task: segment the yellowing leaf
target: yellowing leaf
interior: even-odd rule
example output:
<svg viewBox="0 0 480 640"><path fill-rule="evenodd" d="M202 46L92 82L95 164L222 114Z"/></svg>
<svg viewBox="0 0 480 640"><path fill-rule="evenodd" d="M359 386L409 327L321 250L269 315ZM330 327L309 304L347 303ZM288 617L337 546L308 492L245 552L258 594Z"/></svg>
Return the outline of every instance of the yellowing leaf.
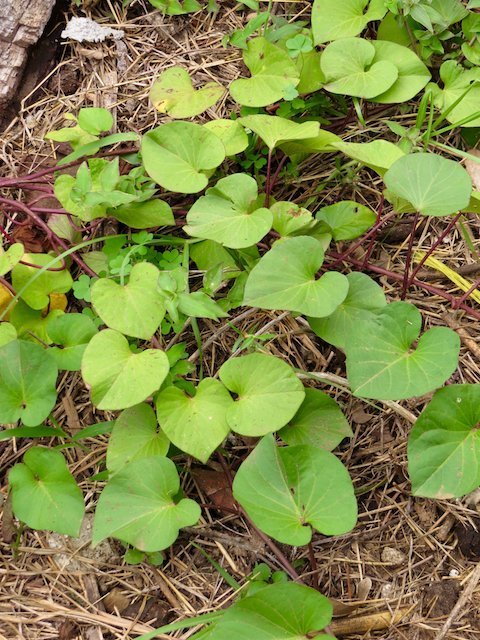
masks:
<svg viewBox="0 0 480 640"><path fill-rule="evenodd" d="M428 266L443 274L460 289L465 292L469 290L473 283L466 279L439 260L430 256L425 260L424 265ZM414 261L419 262L424 258L425 252L419 250L414 253ZM469 297L473 298L478 303L480 303L480 293L478 290L474 290Z"/></svg>
<svg viewBox="0 0 480 640"><path fill-rule="evenodd" d="M4 313L10 302L13 296L10 290L4 285L0 283L0 315ZM1 320L8 320L9 315L10 313L10 309L6 316Z"/></svg>
<svg viewBox="0 0 480 640"><path fill-rule="evenodd" d="M49 311L58 310L65 311L67 307L68 303L67 297L63 294L59 293L53 293L49 295L50 300L49 305Z"/></svg>

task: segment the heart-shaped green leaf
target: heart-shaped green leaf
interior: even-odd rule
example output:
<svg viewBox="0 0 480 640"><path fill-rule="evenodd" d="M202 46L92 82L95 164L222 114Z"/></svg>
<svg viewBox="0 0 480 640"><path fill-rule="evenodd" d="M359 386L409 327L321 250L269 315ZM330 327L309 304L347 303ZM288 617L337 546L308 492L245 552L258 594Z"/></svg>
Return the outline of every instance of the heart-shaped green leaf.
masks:
<svg viewBox="0 0 480 640"><path fill-rule="evenodd" d="M362 273L353 272L346 275L349 283L349 290L346 298L331 315L325 318L308 318L309 323L314 332L325 341L339 348L344 349L348 338L356 327L368 324L375 313L385 307L387 303L382 288L368 276Z"/></svg>
<svg viewBox="0 0 480 640"><path fill-rule="evenodd" d="M90 387L92 402L100 409L118 410L131 407L142 402L160 388L169 371L169 364L167 356L163 351L156 349L148 349L138 353L132 353L125 337L115 330L108 329L100 332L92 338L85 351L82 362L82 375L85 382Z"/></svg>
<svg viewBox="0 0 480 640"><path fill-rule="evenodd" d="M295 63L286 52L262 37L258 37L249 41L243 56L244 61L251 73L252 77L247 79L239 79L232 82L230 86L230 92L233 99L239 104L251 107L260 107L269 105L283 98L286 91L291 87L295 88L299 81L299 73Z"/></svg>
<svg viewBox="0 0 480 640"><path fill-rule="evenodd" d="M207 630L193 636L191 640L223 640L227 638L231 640L304 640L314 637L318 640L332 640L331 636L316 633L327 627L331 619L333 608L328 599L310 587L291 582L287 583L277 583L266 586L252 594L240 599L225 610L221 618Z"/></svg>
<svg viewBox="0 0 480 640"><path fill-rule="evenodd" d="M21 340L13 340L0 347L0 423L9 424L21 420L25 426L37 426L46 419L55 404L57 395L56 390L56 383L58 371L54 358L39 345Z"/></svg>
<svg viewBox="0 0 480 640"><path fill-rule="evenodd" d="M152 86L150 93L150 99L155 108L161 113L166 113L175 119L189 118L201 114L220 99L226 89L215 82L209 82L199 89L194 89L188 72L182 67L171 67L162 73Z"/></svg>
<svg viewBox="0 0 480 640"><path fill-rule="evenodd" d="M341 151L346 155L372 169L382 176L397 160L405 155L403 151L396 145L386 140L375 140L375 141L364 143L347 143L342 141L336 142L332 142L332 147Z"/></svg>
<svg viewBox="0 0 480 640"><path fill-rule="evenodd" d="M108 445L106 462L108 470L113 474L121 470L132 461L150 457L165 456L168 451L170 443L165 433L158 429L155 413L149 405L142 403L124 410L115 422Z"/></svg>
<svg viewBox="0 0 480 640"><path fill-rule="evenodd" d="M315 137L311 138L300 139L288 142L282 143L281 148L284 153L290 157L300 156L300 158L307 155L333 151L335 150L334 143L341 142L341 139L336 135L328 131L320 129L318 133Z"/></svg>
<svg viewBox="0 0 480 640"><path fill-rule="evenodd" d="M280 437L289 445L307 445L330 451L334 449L342 440L353 435L349 424L338 404L327 394L317 389L307 388L305 392L305 399L292 420L279 433Z"/></svg>
<svg viewBox="0 0 480 640"><path fill-rule="evenodd" d="M442 385L454 371L457 365L460 343L458 335L447 327L435 327L428 330L420 338L421 322L421 314L415 306L404 302L395 302L388 305L374 316L367 325L363 324L353 329L346 342L347 366L347 374L354 396L383 400L399 400L423 395ZM413 349L412 344L418 340L417 347Z"/></svg>
<svg viewBox="0 0 480 640"><path fill-rule="evenodd" d="M335 0L315 0L312 9L312 27L315 45L334 40L346 38L357 35L362 32L370 21L381 20L387 11L384 0L343 0L339 2Z"/></svg>
<svg viewBox="0 0 480 640"><path fill-rule="evenodd" d="M188 234L194 237L213 240L229 248L245 248L255 244L270 231L273 219L271 212L267 209L262 207L258 197L258 189L256 180L247 174L231 174L217 182L214 188L208 189L205 196L200 197L190 209L187 215L187 225L183 228Z"/></svg>
<svg viewBox="0 0 480 640"><path fill-rule="evenodd" d="M309 544L314 529L325 535L340 535L349 531L356 525L357 507L352 483L347 471L340 461L331 453L308 445L303 445L280 448L276 446L273 435L267 435L257 445L254 450L241 465L234 479L233 492L235 498L245 510L256 526L268 535L283 543L296 546Z"/></svg>
<svg viewBox="0 0 480 640"><path fill-rule="evenodd" d="M13 268L22 258L24 254L24 248L23 244L19 243L14 243L5 251L0 245L0 276L4 275L13 269Z"/></svg>
<svg viewBox="0 0 480 640"><path fill-rule="evenodd" d="M9 473L8 477L12 495L12 505L14 513L18 519L35 529L48 530L72 536L78 536L84 513L84 502L82 493L69 471L66 463L62 455L58 450L41 447L32 447L25 454L22 462L13 466Z"/></svg>
<svg viewBox="0 0 480 640"><path fill-rule="evenodd" d="M75 371L80 370L83 354L88 343L97 332L96 326L92 319L83 314L77 313L70 313L50 318L47 324L47 331L52 342L59 346L52 347L48 350L53 356L60 370Z"/></svg>
<svg viewBox="0 0 480 640"><path fill-rule="evenodd" d="M290 235L297 235L303 233L308 234L309 230L315 227L315 221L310 211L296 204L284 201L280 201L273 204L270 208L273 218L273 229L283 237Z"/></svg>
<svg viewBox="0 0 480 640"><path fill-rule="evenodd" d="M114 123L112 115L106 108L100 108L90 107L88 108L83 108L79 110L77 121L79 126L88 133L96 136L103 132L110 130Z"/></svg>
<svg viewBox="0 0 480 640"><path fill-rule="evenodd" d="M321 62L321 68L326 78L325 89L333 93L360 97L368 99L384 93L393 86L397 79L399 73L397 67L388 60L374 61L376 51L372 43L360 38L344 38L330 43L322 53Z"/></svg>
<svg viewBox="0 0 480 640"><path fill-rule="evenodd" d="M319 126L317 122L312 122L296 123L285 118L261 114L241 117L238 120L242 125L256 133L271 150L280 145L288 142L315 138L319 133Z"/></svg>
<svg viewBox="0 0 480 640"><path fill-rule="evenodd" d="M319 228L323 231L329 231L336 241L345 240L351 240L358 237L373 225L376 219L376 214L369 208L354 201L342 201L323 208L316 214L316 219L322 222Z"/></svg>
<svg viewBox="0 0 480 640"><path fill-rule="evenodd" d="M385 92L374 97L372 102L385 103L383 104L406 102L412 98L425 87L431 77L430 73L424 63L420 60L416 54L407 47L393 42L377 40L371 42L375 49L375 55L373 59L374 64L381 61L386 61L390 62L396 66L398 70L398 75L397 79L391 87Z"/></svg>
<svg viewBox="0 0 480 640"><path fill-rule="evenodd" d="M323 263L324 253L322 246L316 239L306 236L297 236L277 242L260 260L249 274L245 289L244 304L265 309L294 311L317 317L329 316L342 303L348 293L348 281L344 275L336 272L327 272L316 281L315 276Z"/></svg>
<svg viewBox="0 0 480 640"><path fill-rule="evenodd" d="M225 147L226 155L229 157L240 153L246 149L248 145L248 137L244 129L237 120L219 119L208 121L203 126L220 138Z"/></svg>
<svg viewBox="0 0 480 640"><path fill-rule="evenodd" d="M117 207L112 209L111 213L116 219L130 227L136 229L144 229L155 228L161 226L175 225L172 209L167 203L159 199L153 199L143 202L134 202Z"/></svg>
<svg viewBox="0 0 480 640"><path fill-rule="evenodd" d="M228 408L226 416L228 424L232 430L243 435L252 436L260 436L277 430L286 425L293 417L305 397L305 391L302 384L288 364L278 358L258 353L229 360L223 364L219 371L219 378L227 388L238 396L233 404Z"/></svg>
<svg viewBox="0 0 480 640"><path fill-rule="evenodd" d="M431 153L415 153L401 158L394 163L384 176L384 182L390 194L408 201L416 211L427 216L445 216L455 213L468 206L472 189L472 181L466 170L459 163Z"/></svg>
<svg viewBox="0 0 480 640"><path fill-rule="evenodd" d="M96 544L110 535L143 551L150 552L162 550L174 543L181 527L194 525L200 517L200 508L197 503L189 499L183 499L176 503L175 499L181 487L175 465L168 457L156 456L130 462L110 479L99 498L95 515L92 538L92 543Z"/></svg>
<svg viewBox="0 0 480 640"><path fill-rule="evenodd" d="M460 497L471 492L480 485L480 433L478 429L480 421L480 386L473 384L450 385L437 391L414 425L408 440L408 466L414 495L440 499L447 499Z"/></svg>
<svg viewBox="0 0 480 640"><path fill-rule="evenodd" d="M64 315L62 311L58 309L53 309L46 316L42 310L35 310L28 306L23 300L19 300L12 310L9 317L10 323L15 327L18 337L24 340L37 343L40 341L50 345L52 341L47 331L48 324L52 318Z"/></svg>
<svg viewBox="0 0 480 640"><path fill-rule="evenodd" d="M431 91L435 105L442 113L446 112L446 119L452 123L458 123L468 118L467 122L462 123L462 127L480 127L480 68L466 69L453 60L448 60L440 66L440 77L443 84L443 90L438 84L432 83L427 86L426 91Z"/></svg>
<svg viewBox="0 0 480 640"><path fill-rule="evenodd" d="M141 148L142 156L145 168L150 177L165 189L182 193L195 193L205 188L208 183L207 173L221 164L225 158L225 148L221 140L213 133L200 125L187 122L172 122L160 126L143 135Z"/></svg>
<svg viewBox="0 0 480 640"><path fill-rule="evenodd" d="M190 397L177 387L169 386L158 395L156 404L158 421L165 433L175 446L205 463L213 452L225 439L230 429L226 417L228 411L233 404L233 400L223 385L217 380L210 378L205 378L198 385L195 396Z"/></svg>
<svg viewBox="0 0 480 640"><path fill-rule="evenodd" d="M142 262L134 265L131 271L128 284L123 286L109 279L101 278L94 283L91 289L91 296L92 304L96 312L108 327L130 336L147 340L151 338L160 325L165 313L164 300L157 288L157 283L160 271L152 263Z"/></svg>
<svg viewBox="0 0 480 640"><path fill-rule="evenodd" d="M69 272L66 268L62 269L58 262L50 267L55 270L45 270L38 276L38 268L32 267L22 264L17 264L12 271L12 282L14 289L18 292L22 291L21 298L33 309L40 310L45 308L49 303L49 294L54 293L66 293L72 288L73 281ZM42 267L47 265L55 259L51 256L46 254L37 254L27 253L22 258L27 262ZM30 283L34 276L36 276L34 280Z"/></svg>

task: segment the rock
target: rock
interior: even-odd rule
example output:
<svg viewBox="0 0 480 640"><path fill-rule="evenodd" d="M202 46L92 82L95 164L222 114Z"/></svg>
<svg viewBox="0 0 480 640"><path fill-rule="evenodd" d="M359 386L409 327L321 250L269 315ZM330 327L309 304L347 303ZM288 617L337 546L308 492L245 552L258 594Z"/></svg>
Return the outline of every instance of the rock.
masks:
<svg viewBox="0 0 480 640"><path fill-rule="evenodd" d="M382 551L381 558L382 562L384 562L394 566L398 566L404 564L407 560L407 556L401 551L395 548L391 547L385 547Z"/></svg>
<svg viewBox="0 0 480 640"><path fill-rule="evenodd" d="M50 18L56 0L32 0L25 2L25 0L1 0L0 5L0 106L4 106L11 100L20 81L22 72L27 59L29 48L37 42Z"/></svg>

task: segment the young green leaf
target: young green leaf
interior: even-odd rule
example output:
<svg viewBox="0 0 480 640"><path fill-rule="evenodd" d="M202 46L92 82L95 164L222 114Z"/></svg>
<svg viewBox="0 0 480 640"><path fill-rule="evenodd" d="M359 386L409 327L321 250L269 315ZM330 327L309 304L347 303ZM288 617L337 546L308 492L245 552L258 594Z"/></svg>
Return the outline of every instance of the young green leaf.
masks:
<svg viewBox="0 0 480 640"><path fill-rule="evenodd" d="M348 293L345 299L330 316L323 318L308 317L308 321L313 331L325 341L339 348L344 350L348 338L355 329L360 326L365 326L372 320L372 316L386 306L387 302L381 286L364 273L352 272L346 275L349 285Z"/></svg>
<svg viewBox="0 0 480 640"><path fill-rule="evenodd" d="M208 183L207 173L221 164L225 158L225 148L221 140L213 133L200 125L188 122L172 122L160 126L150 131L143 136L141 150L145 169L152 179L165 189L182 193L195 193L205 188Z"/></svg>
<svg viewBox="0 0 480 640"><path fill-rule="evenodd" d="M312 27L315 45L329 41L358 35L367 25L371 21L381 20L387 11L384 0L344 0L340 3L336 0L315 0L312 9Z"/></svg>
<svg viewBox="0 0 480 640"><path fill-rule="evenodd" d="M197 387L196 394L192 397L187 396L183 391L176 387L172 386L166 388L157 397L156 405L158 421L165 433L175 446L205 463L216 448L221 444L228 434L230 429L226 417L228 411L233 404L232 398L221 382L212 378L204 378Z"/></svg>
<svg viewBox="0 0 480 640"><path fill-rule="evenodd" d="M149 349L133 354L125 337L115 330L108 329L100 332L93 337L85 350L82 362L82 375L85 382L90 387L92 402L100 409L118 410L131 407L142 402L160 388L169 371L168 359L165 353L158 349Z"/></svg>
<svg viewBox="0 0 480 640"><path fill-rule="evenodd" d="M258 353L231 359L224 363L219 371L219 378L227 388L238 396L235 401L227 410L226 418L229 425L232 430L243 435L252 436L260 436L277 430L286 425L293 417L300 406L305 396L305 391L302 384L288 364L278 358Z"/></svg>
<svg viewBox="0 0 480 640"><path fill-rule="evenodd" d="M207 190L206 195L199 198L190 209L187 215L187 225L183 228L189 235L199 238L213 240L229 248L246 248L259 242L271 229L273 219L270 210L262 207L258 197L258 189L256 180L248 174L230 174L218 181L214 187Z"/></svg>
<svg viewBox="0 0 480 640"><path fill-rule="evenodd" d="M321 53L313 49L312 51L300 53L295 60L297 68L300 74L300 80L296 88L296 89L300 95L310 94L319 91L323 86L325 82L325 78L320 65Z"/></svg>
<svg viewBox="0 0 480 640"><path fill-rule="evenodd" d="M150 457L165 456L168 451L170 443L164 432L158 429L157 421L153 410L149 405L142 403L124 410L117 419L112 430L108 446L106 459L107 469L113 474L121 470L132 461Z"/></svg>
<svg viewBox="0 0 480 640"><path fill-rule="evenodd" d="M437 391L414 425L408 440L408 466L414 495L440 499L457 498L469 493L480 485L480 443L478 427L480 420L480 386L475 384L449 385Z"/></svg>
<svg viewBox="0 0 480 640"><path fill-rule="evenodd" d="M160 325L165 314L165 307L163 298L157 289L157 283L160 272L152 263L142 262L134 265L130 273L129 283L123 286L107 278L101 278L94 283L91 289L92 307L108 327L130 336L147 340L151 338Z"/></svg>
<svg viewBox="0 0 480 640"><path fill-rule="evenodd" d="M180 489L179 478L174 464L168 457L156 456L133 461L129 463L109 480L99 499L96 510L93 529L92 541L95 545L107 537L112 536L145 552L161 551L174 543L181 527L194 525L200 517L200 508L197 503L189 499L182 499L176 503L175 499Z"/></svg>
<svg viewBox="0 0 480 640"><path fill-rule="evenodd" d="M172 209L167 203L159 199L153 199L143 202L133 202L114 208L111 212L112 216L124 224L135 229L146 229L155 228L161 226L175 225Z"/></svg>
<svg viewBox="0 0 480 640"><path fill-rule="evenodd" d="M386 173L384 177L385 184L390 193L409 202L416 211L427 216L445 216L455 213L468 206L472 189L472 182L468 173L459 163L436 154L426 153L415 153L401 158L394 163Z"/></svg>
<svg viewBox="0 0 480 640"><path fill-rule="evenodd" d="M271 150L280 145L287 142L315 138L319 133L319 124L315 122L296 123L288 119L269 115L259 114L239 118L238 121L245 127L256 133Z"/></svg>
<svg viewBox="0 0 480 640"><path fill-rule="evenodd" d="M306 236L297 236L277 242L260 260L249 274L245 289L244 304L266 309L294 311L317 317L329 316L342 303L348 292L348 281L344 275L336 272L327 272L316 281L316 274L323 263L324 253L322 246L316 239Z"/></svg>
<svg viewBox="0 0 480 640"><path fill-rule="evenodd" d="M440 66L440 78L443 84L443 89L437 84L431 83L427 86L426 91L431 91L436 108L445 114L445 118L452 123L456 123L465 119L472 118L467 122L463 123L462 127L480 127L480 68L465 69L454 60L447 60Z"/></svg>
<svg viewBox="0 0 480 640"><path fill-rule="evenodd" d="M283 237L290 235L307 234L309 230L315 226L315 221L310 211L296 204L284 201L280 201L273 204L270 208L273 218L273 229Z"/></svg>
<svg viewBox="0 0 480 640"><path fill-rule="evenodd" d="M381 176L400 158L402 158L405 154L398 146L385 140L375 140L375 141L364 143L347 143L342 141L332 142L332 147L339 150L349 157L371 168Z"/></svg>
<svg viewBox="0 0 480 640"><path fill-rule="evenodd" d="M13 466L9 473L8 478L12 494L12 505L14 513L18 519L35 529L48 530L72 536L78 536L84 513L84 503L82 493L69 471L65 460L59 451L42 447L31 447L23 457L23 462Z"/></svg>
<svg viewBox="0 0 480 640"><path fill-rule="evenodd" d="M369 324L357 326L347 338L345 347L347 356L347 374L354 396L383 400L399 400L423 395L442 385L451 375L457 366L460 343L458 335L447 327L435 327L428 330L420 338L421 322L421 315L417 308L406 302L395 302L388 305L371 318ZM418 340L416 348L411 345Z"/></svg>
<svg viewBox="0 0 480 640"><path fill-rule="evenodd" d="M7 322L0 322L0 346L17 339L17 332L15 328L11 323Z"/></svg>
<svg viewBox="0 0 480 640"><path fill-rule="evenodd" d="M331 453L309 445L302 445L281 448L277 447L273 435L267 435L257 445L238 470L233 483L233 494L257 527L270 536L283 543L295 546L303 546L310 542L314 529L325 535L340 535L349 531L356 525L357 507L352 482L347 471L340 461Z"/></svg>
<svg viewBox="0 0 480 640"><path fill-rule="evenodd" d="M300 156L325 152L330 152L335 150L334 143L341 142L341 138L334 134L328 131L320 129L318 133L315 137L295 140L288 142L281 143L281 148L284 153L290 157Z"/></svg>
<svg viewBox="0 0 480 640"><path fill-rule="evenodd" d="M0 360L2 364L0 368L0 423L9 424L21 420L25 426L37 426L45 420L53 408L57 397L56 386L58 371L54 358L39 345L21 340L13 340L0 347Z"/></svg>
<svg viewBox="0 0 480 640"><path fill-rule="evenodd" d="M224 144L227 157L233 156L245 150L248 146L248 137L244 129L237 120L219 119L208 121L203 126L208 130L215 134L222 142Z"/></svg>
<svg viewBox="0 0 480 640"><path fill-rule="evenodd" d="M34 281L29 284L30 279L37 274L38 269L24 264L17 264L12 271L12 285L16 291L20 291L25 287L27 287L20 296L32 309L40 310L45 308L49 303L49 294L54 293L66 293L71 289L73 282L72 278L69 272L66 268L58 270L58 263L53 265L54 271L50 270L46 270L39 275ZM29 263L42 267L47 265L55 259L47 254L36 254L28 253L24 255L24 260Z"/></svg>
<svg viewBox="0 0 480 640"><path fill-rule="evenodd" d="M380 60L375 62L376 49L371 42L360 38L344 38L330 43L322 53L321 62L321 68L326 80L325 89L333 93L359 97L370 99L385 92L393 86L399 76L398 68L389 60Z"/></svg>
<svg viewBox="0 0 480 640"><path fill-rule="evenodd" d="M299 81L299 73L295 63L286 52L271 43L262 36L249 41L243 56L244 61L253 76L247 79L242 78L232 82L230 86L230 92L233 99L239 104L251 107L259 107L266 106L282 99L286 90L290 87L296 87Z"/></svg>
<svg viewBox="0 0 480 640"><path fill-rule="evenodd" d="M228 315L219 304L215 302L212 298L202 291L197 291L190 293L181 293L177 295L178 309L179 311L187 316L212 319L216 320L222 317L228 317Z"/></svg>
<svg viewBox="0 0 480 640"><path fill-rule="evenodd" d="M372 101L385 104L406 102L415 96L427 84L431 77L428 69L415 53L405 46L391 42L376 40L371 42L375 49L375 55L372 62L374 64L381 61L387 61L395 65L398 70L398 77L392 86L385 92L372 98Z"/></svg>
<svg viewBox="0 0 480 640"><path fill-rule="evenodd" d="M343 439L352 437L353 433L347 420L335 400L325 393L317 389L307 388L305 392L305 399L297 412L288 425L281 429L279 435L288 445L306 445L332 451Z"/></svg>
<svg viewBox="0 0 480 640"><path fill-rule="evenodd" d="M22 258L25 252L23 244L19 243L14 243L5 251L0 245L0 277L6 274L13 269L13 268Z"/></svg>
<svg viewBox="0 0 480 640"><path fill-rule="evenodd" d="M220 619L207 629L206 636L203 631L193 636L191 640L224 640L228 638L232 640L304 640L314 637L318 640L332 640L331 636L316 633L325 628L331 620L333 608L328 599L312 588L291 582L268 585L253 594L238 600L224 612Z"/></svg>
<svg viewBox="0 0 480 640"><path fill-rule="evenodd" d="M376 215L372 210L365 206L353 201L342 201L323 208L315 215L316 219L322 223L319 227L322 230L331 232L332 236L336 241L345 240L351 240L358 237L372 226L376 219Z"/></svg>
<svg viewBox="0 0 480 640"><path fill-rule="evenodd" d="M199 89L194 89L189 73L183 68L178 66L166 69L154 83L150 91L149 97L155 108L161 113L166 113L176 119L190 118L202 113L215 104L221 97L225 90L221 85L215 82L209 82Z"/></svg>
<svg viewBox="0 0 480 640"><path fill-rule="evenodd" d="M91 108L83 108L79 110L77 121L79 126L85 131L90 134L96 136L103 132L110 130L114 123L112 115L107 109L90 107Z"/></svg>
<svg viewBox="0 0 480 640"><path fill-rule="evenodd" d="M90 318L83 314L79 313L69 313L50 318L47 323L47 329L50 340L58 346L50 347L48 351L54 358L60 370L75 371L80 370L83 354L88 343L97 332L96 325Z"/></svg>

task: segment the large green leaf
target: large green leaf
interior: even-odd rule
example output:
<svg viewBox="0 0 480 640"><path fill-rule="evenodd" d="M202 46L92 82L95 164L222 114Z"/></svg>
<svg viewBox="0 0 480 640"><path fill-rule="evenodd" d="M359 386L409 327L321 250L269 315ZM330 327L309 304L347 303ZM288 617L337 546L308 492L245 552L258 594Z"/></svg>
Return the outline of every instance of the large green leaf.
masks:
<svg viewBox="0 0 480 640"><path fill-rule="evenodd" d="M62 455L58 450L41 447L32 447L25 454L22 462L13 466L8 475L12 496L12 507L17 518L32 528L48 530L72 536L78 536L84 512L84 503L82 494L73 477L70 473Z"/></svg>
<svg viewBox="0 0 480 640"><path fill-rule="evenodd" d="M161 226L174 225L175 223L171 207L165 202L159 199L152 199L144 202L134 202L117 207L111 210L111 215L124 224L135 229L144 229L155 228Z"/></svg>
<svg viewBox="0 0 480 640"><path fill-rule="evenodd" d="M480 421L480 386L476 384L465 384L461 385L450 385L437 391L414 425L408 440L408 465L413 495L435 498L457 498L469 493L480 485L480 433L478 429Z"/></svg>
<svg viewBox="0 0 480 640"><path fill-rule="evenodd" d="M189 499L182 499L176 503L175 499L180 489L179 478L174 464L168 457L156 456L130 462L110 479L100 496L96 509L92 539L94 545L110 536L132 545L138 549L147 552L163 550L173 544L181 527L194 525L200 517L200 508L197 503Z"/></svg>
<svg viewBox="0 0 480 640"><path fill-rule="evenodd" d="M165 433L175 446L205 463L213 452L225 439L230 429L226 416L233 403L231 396L220 381L210 378L205 378L200 382L193 397L189 397L179 388L172 386L168 387L158 395L156 403L158 421Z"/></svg>
<svg viewBox="0 0 480 640"><path fill-rule="evenodd" d="M393 86L399 75L398 69L392 61L383 59L375 62L376 49L371 42L360 38L345 38L330 43L322 53L321 62L321 67L326 79L325 89L333 93L360 97L370 99L385 92Z"/></svg>
<svg viewBox="0 0 480 640"><path fill-rule="evenodd" d="M331 636L316 633L327 627L331 619L333 608L328 599L310 587L290 582L269 585L252 594L240 599L225 610L222 616L212 627L208 628L206 636L203 631L193 636L192 640L203 638L207 640L296 640L304 640L314 637L318 640L332 640Z"/></svg>
<svg viewBox="0 0 480 640"><path fill-rule="evenodd" d="M323 208L316 214L316 219L321 222L320 229L330 232L335 241L346 240L351 240L358 237L373 225L376 219L376 214L369 208L354 201L341 201Z"/></svg>
<svg viewBox="0 0 480 640"><path fill-rule="evenodd" d="M106 462L108 470L112 473L116 473L133 460L166 455L168 451L170 443L165 433L158 429L156 417L153 410L148 404L142 403L124 410L117 419L113 427L108 446Z"/></svg>
<svg viewBox="0 0 480 640"><path fill-rule="evenodd" d="M100 332L92 338L85 351L82 362L82 375L85 382L90 387L92 402L100 409L116 410L131 407L143 401L160 388L169 371L169 364L167 356L163 351L156 349L149 349L133 354L125 337L115 330L108 329Z"/></svg>
<svg viewBox="0 0 480 640"><path fill-rule="evenodd" d="M454 60L448 60L440 66L440 78L443 84L443 89L437 84L432 83L427 86L426 91L430 90L433 96L434 104L442 113L449 110L445 118L452 123L456 123L468 118L473 118L461 126L466 127L480 127L480 69L476 68L466 70Z"/></svg>
<svg viewBox="0 0 480 640"><path fill-rule="evenodd" d="M44 309L49 303L49 294L54 293L66 293L71 289L73 282L71 275L67 269L60 269L58 262L50 270L46 270L38 275L38 268L32 267L22 264L17 264L12 271L12 284L15 290L19 293L26 285L27 287L21 294L21 298L32 308L37 310ZM47 265L55 259L47 254L38 254L26 253L22 258L27 262L42 267ZM35 275L39 276L29 285L28 284L31 278Z"/></svg>
<svg viewBox="0 0 480 640"><path fill-rule="evenodd" d="M55 405L56 397L56 383L58 372L57 366L53 357L37 344L20 340L13 340L0 347L0 423L9 424L21 420L25 426L36 426L43 422Z"/></svg>
<svg viewBox="0 0 480 640"><path fill-rule="evenodd" d="M188 72L182 67L171 67L163 72L153 85L150 91L150 99L155 108L161 113L166 113L176 119L189 118L201 114L220 99L225 90L221 85L215 82L209 82L199 89L194 89Z"/></svg>
<svg viewBox="0 0 480 640"><path fill-rule="evenodd" d="M243 56L245 64L251 72L251 78L234 80L230 86L230 92L233 99L239 104L251 107L259 107L266 106L282 99L290 87L294 88L299 82L299 73L295 63L286 52L262 37L258 37L249 41Z"/></svg>
<svg viewBox="0 0 480 640"><path fill-rule="evenodd" d="M143 135L141 149L143 162L149 176L165 189L182 193L195 193L205 188L208 183L208 172L220 165L225 157L225 148L221 140L213 133L200 125L188 122L172 122L160 126Z"/></svg>
<svg viewBox="0 0 480 640"><path fill-rule="evenodd" d="M232 156L242 152L248 147L248 137L244 129L237 120L221 119L217 119L206 122L203 126L220 138L225 147L226 155L228 156Z"/></svg>
<svg viewBox="0 0 480 640"><path fill-rule="evenodd" d="M23 244L19 243L14 243L5 251L0 244L0 277L11 271L14 266L21 260L24 254L24 248Z"/></svg>
<svg viewBox="0 0 480 640"><path fill-rule="evenodd" d="M276 116L262 114L241 117L238 120L242 125L256 133L271 150L284 143L288 142L315 138L319 133L319 124L315 122L296 123L290 120Z"/></svg>
<svg viewBox="0 0 480 640"><path fill-rule="evenodd" d="M307 545L311 540L313 529L325 535L339 535L350 531L356 523L357 507L352 483L347 471L340 461L331 453L309 445L303 445L280 448L276 446L273 435L267 435L257 445L254 450L241 465L234 479L233 492L235 498L245 510L256 526L268 535L283 543L295 546Z"/></svg>
<svg viewBox="0 0 480 640"><path fill-rule="evenodd" d="M375 55L372 62L389 61L397 67L398 71L398 78L390 88L385 92L372 98L372 102L385 103L395 103L406 102L415 96L427 84L431 77L430 73L428 69L415 53L405 46L392 42L377 40L371 42L375 49Z"/></svg>
<svg viewBox="0 0 480 640"><path fill-rule="evenodd" d="M457 366L460 343L458 335L447 327L435 327L428 330L420 338L421 322L421 314L415 306L404 302L395 302L388 305L371 318L368 324L357 325L346 339L347 369L348 377L354 396L384 400L397 400L424 395L442 385L451 375ZM411 345L418 340L416 348Z"/></svg>
<svg viewBox="0 0 480 640"><path fill-rule="evenodd" d="M277 430L286 425L293 417L300 406L305 396L305 391L302 384L288 364L276 357L258 353L254 353L246 356L231 359L224 363L219 371L219 378L227 388L238 396L233 404L228 408L226 416L228 424L232 430L243 435L252 436L260 436Z"/></svg>
<svg viewBox="0 0 480 640"><path fill-rule="evenodd" d="M358 35L367 26L368 22L382 19L387 11L384 0L343 0L339 2L335 0L315 0L312 9L312 27L314 39L316 45L329 41Z"/></svg>
<svg viewBox="0 0 480 640"><path fill-rule="evenodd" d="M382 288L366 274L355 272L346 275L349 283L349 290L346 298L331 315L325 318L308 318L309 323L314 332L325 341L339 348L344 349L348 338L357 326L366 326L371 320L373 315L387 305Z"/></svg>
<svg viewBox="0 0 480 640"><path fill-rule="evenodd" d="M384 181L389 193L408 201L416 211L427 216L443 216L453 214L468 206L472 189L472 181L466 170L459 163L436 154L426 153L417 153L402 157L393 164L384 176Z"/></svg>
<svg viewBox="0 0 480 640"><path fill-rule="evenodd" d="M334 399L327 394L317 389L307 388L305 392L305 399L292 420L279 433L280 437L289 445L307 445L330 451L334 449L344 438L351 437L353 434L349 424L342 411Z"/></svg>
<svg viewBox="0 0 480 640"><path fill-rule="evenodd" d="M297 236L277 242L260 260L249 274L245 289L244 304L272 310L290 310L318 317L328 316L342 303L348 293L348 281L344 275L336 272L327 272L316 281L316 274L323 263L324 253L322 246L316 239L306 236Z"/></svg>
<svg viewBox="0 0 480 640"><path fill-rule="evenodd" d="M76 371L80 370L83 354L88 343L97 332L96 326L92 319L83 314L77 313L69 313L50 318L47 324L47 329L50 339L56 346L50 347L48 351L54 357L59 370Z"/></svg>
<svg viewBox="0 0 480 640"><path fill-rule="evenodd" d="M165 314L164 299L158 291L157 282L160 273L157 267L147 262L142 262L134 265L131 271L128 284L123 286L106 278L101 278L94 283L91 289L91 295L92 305L99 316L108 327L130 336L147 340L151 338L160 325Z"/></svg>
<svg viewBox="0 0 480 640"><path fill-rule="evenodd" d="M261 206L262 202L258 197L258 189L256 180L248 174L230 174L217 182L214 188L208 189L205 196L200 197L190 209L187 215L187 225L183 229L192 236L199 238L213 240L227 247L236 249L248 247L257 243L270 231L273 220L272 214L268 209Z"/></svg>
<svg viewBox="0 0 480 640"><path fill-rule="evenodd" d="M332 147L341 151L346 155L372 169L382 176L397 160L405 155L403 151L396 145L386 140L375 140L375 141L364 143L347 143L342 141L332 142Z"/></svg>

